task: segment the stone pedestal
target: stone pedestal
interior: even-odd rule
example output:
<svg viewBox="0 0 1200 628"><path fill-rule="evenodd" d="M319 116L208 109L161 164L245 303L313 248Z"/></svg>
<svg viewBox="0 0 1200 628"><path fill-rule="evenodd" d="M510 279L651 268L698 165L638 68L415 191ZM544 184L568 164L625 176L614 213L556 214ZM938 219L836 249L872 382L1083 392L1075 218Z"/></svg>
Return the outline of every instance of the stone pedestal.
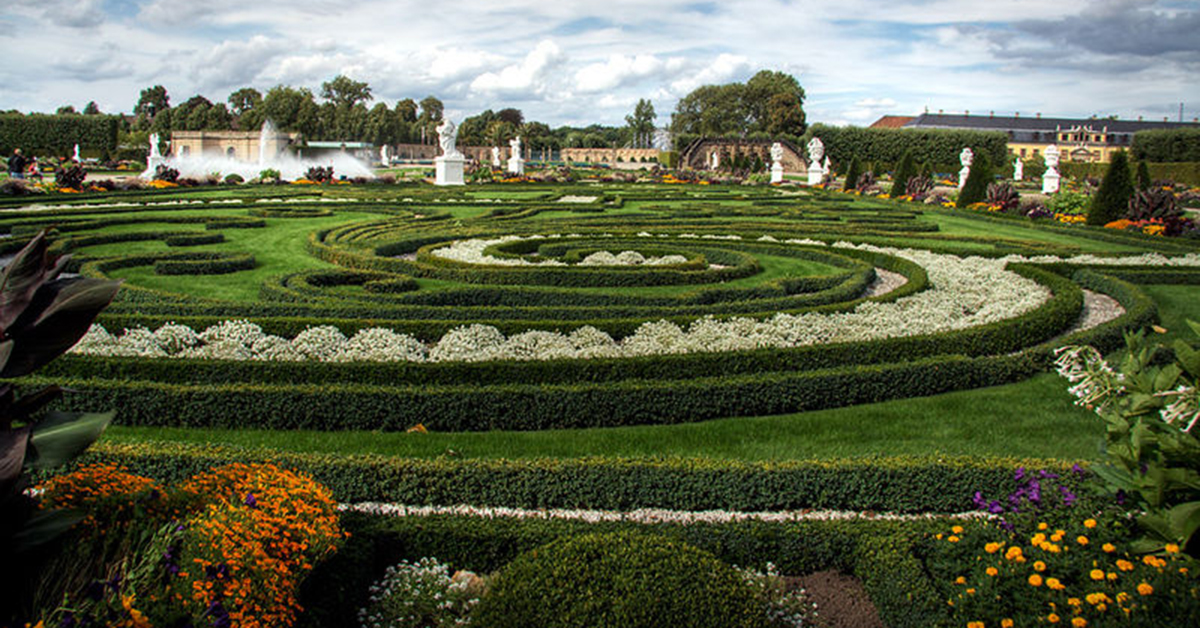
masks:
<svg viewBox="0 0 1200 628"><path fill-rule="evenodd" d="M523 175L525 171L524 160L515 154L507 160L507 173L518 175Z"/></svg>
<svg viewBox="0 0 1200 628"><path fill-rule="evenodd" d="M1055 168L1048 168L1043 176L1042 187L1043 194L1051 194L1056 192L1059 190L1060 182L1060 175Z"/></svg>
<svg viewBox="0 0 1200 628"><path fill-rule="evenodd" d="M808 185L813 186L821 184L823 180L824 171L819 163L813 162L808 169Z"/></svg>
<svg viewBox="0 0 1200 628"><path fill-rule="evenodd" d="M444 156L435 158L436 173L435 184L439 186L464 185L464 165L465 159L460 155L448 157Z"/></svg>
<svg viewBox="0 0 1200 628"><path fill-rule="evenodd" d="M782 164L778 163L774 163L771 168L771 174L770 183L783 183L783 169Z"/></svg>

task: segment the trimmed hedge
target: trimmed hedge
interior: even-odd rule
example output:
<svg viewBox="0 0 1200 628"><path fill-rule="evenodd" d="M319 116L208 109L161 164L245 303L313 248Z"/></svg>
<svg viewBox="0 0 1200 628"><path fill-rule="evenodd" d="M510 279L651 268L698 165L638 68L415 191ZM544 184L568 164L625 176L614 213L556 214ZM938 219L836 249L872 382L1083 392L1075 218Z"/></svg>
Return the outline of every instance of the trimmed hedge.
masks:
<svg viewBox="0 0 1200 628"><path fill-rule="evenodd" d="M1165 130L1147 130L1135 132L1131 146L1131 153L1135 160L1157 162L1200 162L1200 127L1193 126L1189 128L1181 128Z"/></svg>
<svg viewBox="0 0 1200 628"><path fill-rule="evenodd" d="M220 445L153 442L118 444L102 441L89 448L74 464L111 463L127 466L132 472L169 483L230 462L271 462L312 475L342 502L374 502L448 506L460 504L497 507L626 510L645 508L694 511L729 510L753 512L807 509L934 513L971 512L974 491L1005 495L1016 489L1012 471L1019 466L1067 471L1072 461L954 456L876 457L768 462L754 462L693 458L593 458L506 460L502 459L400 458L387 456L304 453ZM1068 486L1074 489L1076 480L1068 478Z"/></svg>
<svg viewBox="0 0 1200 628"><path fill-rule="evenodd" d="M154 273L161 275L210 275L227 274L255 268L256 264L254 256L249 254L206 252L198 252L174 255L168 259L160 259L154 262Z"/></svg>
<svg viewBox="0 0 1200 628"><path fill-rule="evenodd" d="M1200 161L1191 161L1174 163L1147 163L1147 167L1152 180L1165 179L1192 186L1200 186ZM1067 162L1059 165L1060 172L1065 176L1078 180L1088 177L1100 178L1104 175L1107 164L1101 163Z"/></svg>
<svg viewBox="0 0 1200 628"><path fill-rule="evenodd" d="M94 115L0 114L0 153L9 154L16 148L22 148L27 155L46 153L65 156L70 154L75 144L93 151L114 151L117 147L118 124L120 117L111 115Z"/></svg>
<svg viewBox="0 0 1200 628"><path fill-rule="evenodd" d="M205 245L221 243L225 241L224 235L220 233L214 233L210 234L182 235L171 236L164 239L166 245L172 247L181 247Z"/></svg>
<svg viewBox="0 0 1200 628"><path fill-rule="evenodd" d="M802 141L805 145L814 136L821 139L831 160L839 164L848 164L856 156L864 162L884 162L894 164L901 160L905 152L911 150L913 158L918 162L929 165L958 164L959 154L964 147L970 146L976 155L987 157L992 163L1002 163L1007 157L1007 135L1002 132L930 129L890 129L851 127L838 127L820 124L810 126Z"/></svg>

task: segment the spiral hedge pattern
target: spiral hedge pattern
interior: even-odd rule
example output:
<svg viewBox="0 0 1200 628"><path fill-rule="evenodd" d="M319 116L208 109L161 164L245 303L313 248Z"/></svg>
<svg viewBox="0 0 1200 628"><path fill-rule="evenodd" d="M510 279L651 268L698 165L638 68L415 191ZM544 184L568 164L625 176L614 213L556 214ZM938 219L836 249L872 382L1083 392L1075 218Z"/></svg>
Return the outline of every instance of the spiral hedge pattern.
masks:
<svg viewBox="0 0 1200 628"><path fill-rule="evenodd" d="M27 382L52 380L70 387L62 405L78 410L122 407L118 422L134 425L241 426L283 429L405 429L419 422L433 430L545 429L681 422L832 407L1005 383L1044 369L1051 349L1063 341L1112 344L1124 330L1153 320L1155 306L1132 282L1149 276L1194 283L1200 248L1195 242L1157 239L1137 234L1046 225L1040 229L1063 237L968 236L940 231L937 208L775 188L653 186L642 184L444 190L413 186L359 186L325 189L249 187L230 193L163 191L80 197L53 207L10 207L0 220L1 250L13 251L40 228L53 226L56 250L75 253L75 269L88 276L144 277L143 267L187 281L208 274L256 288L257 299L218 300L132 278L100 321L114 338L124 330L153 344L156 330L169 322L190 327L198 338L225 321L248 319L275 354L222 337L207 349L168 359L130 351L116 355L69 355ZM937 279L935 259L993 267L1021 307L990 301L993 290L952 315L970 324L925 327L930 299L953 283ZM802 333L820 320L866 328L861 334L820 336L790 343L755 339L781 319ZM1084 305L1084 290L1108 294L1125 308L1122 317L1089 330L1072 331ZM301 334L352 343L370 328L357 353L341 353L337 361L293 344ZM1109 260L1080 257L1072 239L1159 257ZM547 348L587 336L604 344L588 358L559 358ZM400 338L411 358L371 352L371 338ZM495 353L452 353L448 341L479 342L501 346ZM304 264L274 262L281 249L294 250ZM998 230L1028 221L985 215ZM299 236L271 241L284 228ZM257 250L242 247L249 241L271 243ZM971 292L969 282L951 289Z"/></svg>

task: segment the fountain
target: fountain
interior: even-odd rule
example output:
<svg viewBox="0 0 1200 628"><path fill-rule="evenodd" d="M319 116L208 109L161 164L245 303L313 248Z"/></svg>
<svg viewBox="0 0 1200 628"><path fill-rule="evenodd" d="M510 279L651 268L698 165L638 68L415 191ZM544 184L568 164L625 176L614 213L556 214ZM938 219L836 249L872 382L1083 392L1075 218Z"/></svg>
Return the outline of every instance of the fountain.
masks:
<svg viewBox="0 0 1200 628"><path fill-rule="evenodd" d="M288 140L287 136L279 133L270 120L266 120L260 129L258 146L259 150L257 161L246 161L224 154L209 152L198 154L174 154L174 146L169 156L158 156L156 137L152 137L149 168L140 177L144 179L153 179L156 166L161 164L177 170L181 177L200 179L215 174L223 178L231 174L237 174L245 180L256 179L264 169L277 170L283 180L294 180L303 178L310 167L333 167L334 177L358 177L373 178L374 174L368 166L347 153L342 152L301 159L283 150Z"/></svg>

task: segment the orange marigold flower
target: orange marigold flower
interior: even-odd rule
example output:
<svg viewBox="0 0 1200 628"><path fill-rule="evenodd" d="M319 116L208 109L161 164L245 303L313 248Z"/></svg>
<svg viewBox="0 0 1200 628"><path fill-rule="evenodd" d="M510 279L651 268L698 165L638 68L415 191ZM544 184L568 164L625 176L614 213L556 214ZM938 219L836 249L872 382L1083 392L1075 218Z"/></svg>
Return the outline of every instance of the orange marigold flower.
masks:
<svg viewBox="0 0 1200 628"><path fill-rule="evenodd" d="M1167 543L1164 550L1168 553L1178 553L1180 549L1178 545L1174 543Z"/></svg>
<svg viewBox="0 0 1200 628"><path fill-rule="evenodd" d="M998 575L998 569L995 567L990 566L986 568L986 574L989 576L993 576L993 577Z"/></svg>
<svg viewBox="0 0 1200 628"><path fill-rule="evenodd" d="M1082 628L1087 627L1088 623L1086 619L1082 617L1074 617L1071 622L1073 627L1078 628Z"/></svg>
<svg viewBox="0 0 1200 628"><path fill-rule="evenodd" d="M1039 587L1043 584L1043 580L1041 576L1037 574L1033 574L1028 577L1028 582L1031 586L1035 587Z"/></svg>
<svg viewBox="0 0 1200 628"><path fill-rule="evenodd" d="M1106 553L1110 553L1115 552L1116 548L1113 544L1109 543L1102 544L1102 550Z"/></svg>
<svg viewBox="0 0 1200 628"><path fill-rule="evenodd" d="M1100 569L1094 569L1089 572L1090 579L1095 580L1103 580L1105 576L1104 571Z"/></svg>
<svg viewBox="0 0 1200 628"><path fill-rule="evenodd" d="M1050 613L1047 617L1047 621L1052 624L1060 622L1060 617L1055 613Z"/></svg>
<svg viewBox="0 0 1200 628"><path fill-rule="evenodd" d="M1147 596L1152 594L1154 590L1153 586L1145 582L1141 582L1137 587L1137 590L1139 594L1143 596Z"/></svg>
<svg viewBox="0 0 1200 628"><path fill-rule="evenodd" d="M1013 619L1009 618L1002 619L1000 624L1001 628L1013 628L1014 624Z"/></svg>
<svg viewBox="0 0 1200 628"><path fill-rule="evenodd" d="M998 551L1003 547L1003 543L994 542L985 544L985 551L990 554L996 553Z"/></svg>
<svg viewBox="0 0 1200 628"><path fill-rule="evenodd" d="M1034 570L1038 572L1043 572L1046 568L1046 564L1042 561L1035 561L1033 565Z"/></svg>
<svg viewBox="0 0 1200 628"><path fill-rule="evenodd" d="M1091 529L1097 527L1097 520L1089 518L1083 522L1085 527Z"/></svg>
<svg viewBox="0 0 1200 628"><path fill-rule="evenodd" d="M1076 538L1077 543L1084 546L1088 544L1090 540L1085 536L1081 535Z"/></svg>

